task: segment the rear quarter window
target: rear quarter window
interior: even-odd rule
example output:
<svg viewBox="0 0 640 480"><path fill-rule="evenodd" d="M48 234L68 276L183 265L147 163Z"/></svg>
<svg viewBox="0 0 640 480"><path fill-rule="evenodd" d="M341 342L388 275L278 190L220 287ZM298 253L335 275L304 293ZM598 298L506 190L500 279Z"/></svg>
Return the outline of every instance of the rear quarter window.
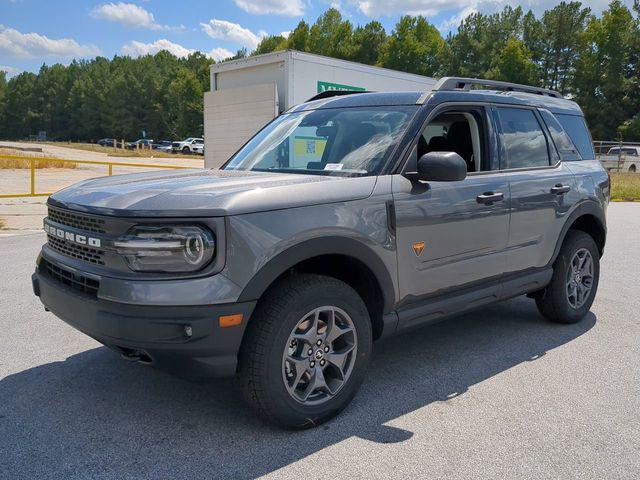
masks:
<svg viewBox="0 0 640 480"><path fill-rule="evenodd" d="M581 157L577 149L569 136L565 131L560 123L552 113L547 110L540 109L540 112L544 121L548 128L549 132L561 158L564 161L570 161L581 160Z"/></svg>
<svg viewBox="0 0 640 480"><path fill-rule="evenodd" d="M594 160L595 158L591 137L587 128L584 118L581 116L562 114L556 114L555 116L569 136L578 150L583 160Z"/></svg>

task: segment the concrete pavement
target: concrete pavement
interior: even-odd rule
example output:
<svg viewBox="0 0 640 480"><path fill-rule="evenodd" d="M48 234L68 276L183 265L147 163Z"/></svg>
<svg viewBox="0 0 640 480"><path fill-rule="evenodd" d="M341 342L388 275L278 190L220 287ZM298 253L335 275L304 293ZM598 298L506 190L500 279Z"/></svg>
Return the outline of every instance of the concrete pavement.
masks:
<svg viewBox="0 0 640 480"><path fill-rule="evenodd" d="M0 428L0 478L29 479L255 478L261 476L280 479L339 478L396 479L418 478L539 479L544 478L623 479L640 478L640 304L638 274L640 267L640 204L611 204L609 211L610 232L602 267L600 290L591 312L581 324L565 326L544 322L531 300L522 297L376 344L368 379L348 410L324 426L304 432L284 432L261 422L244 406L232 382L193 384L141 365L129 363L45 311L31 292L29 276L43 235L0 238Z"/></svg>

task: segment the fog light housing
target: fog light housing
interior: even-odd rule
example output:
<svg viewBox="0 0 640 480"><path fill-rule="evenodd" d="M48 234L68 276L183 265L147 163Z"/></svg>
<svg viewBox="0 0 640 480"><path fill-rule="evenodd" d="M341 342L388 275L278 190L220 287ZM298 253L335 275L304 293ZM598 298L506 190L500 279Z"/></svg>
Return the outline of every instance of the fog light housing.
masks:
<svg viewBox="0 0 640 480"><path fill-rule="evenodd" d="M215 240L213 235L208 229L197 226L187 226L178 225L174 226L135 226L123 237L114 242L117 253L123 257L131 270L138 272L186 273L200 270L210 263L215 253Z"/></svg>

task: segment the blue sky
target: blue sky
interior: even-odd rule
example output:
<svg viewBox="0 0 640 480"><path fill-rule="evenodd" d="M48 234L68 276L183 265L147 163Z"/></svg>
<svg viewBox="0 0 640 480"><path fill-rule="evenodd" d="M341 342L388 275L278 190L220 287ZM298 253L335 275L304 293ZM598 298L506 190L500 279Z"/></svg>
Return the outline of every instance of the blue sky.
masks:
<svg viewBox="0 0 640 480"><path fill-rule="evenodd" d="M264 34L278 34L292 30L301 18L311 23L330 6L336 7L354 24L363 24L373 19L381 21L389 33L402 14L423 14L444 33L456 27L461 18L474 11L493 12L508 4L519 4L539 13L559 3L551 0L528 0L513 2L498 0L219 0L184 0L180 2L159 0L87 1L53 0L0 0L0 70L8 71L10 76L24 70L35 71L44 63L68 62L73 58L91 58L97 55L109 57L118 54L140 55L167 49L178 55L188 54L192 50L200 50L218 60L242 47L252 50ZM584 2L598 12L606 7L606 0Z"/></svg>

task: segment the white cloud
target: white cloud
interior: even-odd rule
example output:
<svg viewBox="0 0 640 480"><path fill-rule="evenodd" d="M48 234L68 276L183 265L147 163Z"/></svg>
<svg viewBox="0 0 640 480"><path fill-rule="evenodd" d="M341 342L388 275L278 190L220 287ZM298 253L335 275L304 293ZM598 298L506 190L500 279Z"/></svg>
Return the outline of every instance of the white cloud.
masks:
<svg viewBox="0 0 640 480"><path fill-rule="evenodd" d="M291 16L301 16L304 12L304 6L301 0L234 0L236 5L243 10L252 14L273 14Z"/></svg>
<svg viewBox="0 0 640 480"><path fill-rule="evenodd" d="M156 22L154 15L142 7L129 3L119 2L117 3L107 3L94 7L91 13L92 18L116 22L128 27L146 28L152 30L170 30L184 28L182 27L171 27L166 25L162 25Z"/></svg>
<svg viewBox="0 0 640 480"><path fill-rule="evenodd" d="M227 21L213 18L207 23L201 23L201 27L206 34L215 39L222 39L234 42L251 49L255 49L262 38L266 36L266 32L261 31L256 34L238 24Z"/></svg>
<svg viewBox="0 0 640 480"><path fill-rule="evenodd" d="M166 39L160 39L151 43L145 43L137 41L131 41L122 47L122 53L134 57L143 56L149 54L153 55L163 50L166 50L178 57L186 57L195 51L182 46Z"/></svg>
<svg viewBox="0 0 640 480"><path fill-rule="evenodd" d="M209 52L208 56L217 62L221 61L233 56L234 54L230 51L226 49L222 48L215 48Z"/></svg>
<svg viewBox="0 0 640 480"><path fill-rule="evenodd" d="M15 29L0 25L0 52L4 52L10 56L26 58L32 58L52 56L61 57L81 57L94 56L100 53L99 49L93 45L82 45L72 39L65 38L59 39L51 39L43 35L36 33L22 33Z"/></svg>
<svg viewBox="0 0 640 480"><path fill-rule="evenodd" d="M462 10L458 13L445 20L439 24L437 28L441 33L445 34L449 33L452 29L457 29L463 20L467 17L477 12L477 8L474 6L468 6Z"/></svg>
<svg viewBox="0 0 640 480"><path fill-rule="evenodd" d="M154 55L163 50L168 51L178 57L186 57L195 52L197 50L187 48L179 44L170 41L166 39L160 39L150 43L146 43L137 41L130 41L122 47L122 54L133 57L137 57L147 55ZM233 56L232 52L223 48L214 48L206 55L216 61L220 61Z"/></svg>
<svg viewBox="0 0 640 480"><path fill-rule="evenodd" d="M280 33L280 37L281 36L286 39L288 39L291 33L291 31L284 31Z"/></svg>
<svg viewBox="0 0 640 480"><path fill-rule="evenodd" d="M354 5L365 15L369 17L388 16L394 15L399 13L403 14L432 16L442 11L446 11L465 7L476 4L478 2L470 2L467 0L350 0L350 4Z"/></svg>
<svg viewBox="0 0 640 480"><path fill-rule="evenodd" d="M0 65L0 71L2 71L6 72L6 78L10 78L23 72L23 70L15 67Z"/></svg>
<svg viewBox="0 0 640 480"><path fill-rule="evenodd" d="M465 11L470 12L479 11L485 13L491 13L501 10L508 4L516 8L519 4L525 10L532 9L537 15L558 5L558 0L521 0L514 2L508 2L504 0L348 0L350 5L354 6L367 17L395 16L399 14L422 15L429 17L444 13L451 13L450 18L441 25L452 22L458 19L464 19L462 15ZM591 8L594 13L599 13L607 7L609 0L596 0L582 4ZM633 0L622 0L629 6L633 5Z"/></svg>

